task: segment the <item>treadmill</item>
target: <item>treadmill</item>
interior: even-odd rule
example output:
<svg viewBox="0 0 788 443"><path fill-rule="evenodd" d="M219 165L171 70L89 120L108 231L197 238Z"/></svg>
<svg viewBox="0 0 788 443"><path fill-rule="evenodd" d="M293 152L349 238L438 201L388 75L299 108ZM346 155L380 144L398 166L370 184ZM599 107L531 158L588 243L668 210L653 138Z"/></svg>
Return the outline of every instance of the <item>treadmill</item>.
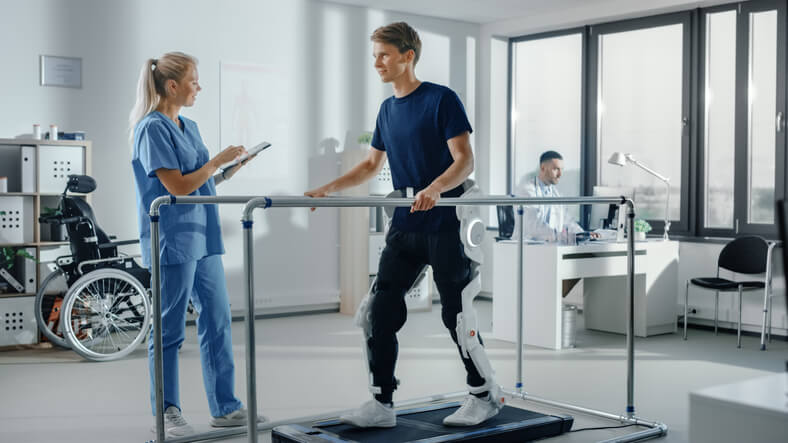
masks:
<svg viewBox="0 0 788 443"><path fill-rule="evenodd" d="M569 431L573 424L573 417L566 415L548 415L505 405L498 415L479 425L470 427L449 427L442 424L443 419L460 407L461 403L451 402L397 411L397 426L392 428L359 428L355 426L341 423L337 419L313 423L291 424L274 427L272 431L272 443L318 443L322 442L393 443L417 442L422 443L453 442L496 443L514 443L530 441L559 435Z"/></svg>

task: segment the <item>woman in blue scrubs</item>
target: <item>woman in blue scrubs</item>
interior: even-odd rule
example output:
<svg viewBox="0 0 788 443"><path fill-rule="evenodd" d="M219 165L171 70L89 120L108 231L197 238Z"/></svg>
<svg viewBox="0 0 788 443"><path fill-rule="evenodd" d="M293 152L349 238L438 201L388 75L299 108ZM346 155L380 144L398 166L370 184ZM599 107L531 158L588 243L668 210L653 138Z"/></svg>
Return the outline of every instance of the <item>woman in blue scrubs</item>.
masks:
<svg viewBox="0 0 788 443"><path fill-rule="evenodd" d="M242 404L234 395L234 368L231 338L231 316L221 255L224 251L217 205L164 205L160 211L160 245L164 402L165 428L168 436L174 437L192 434L193 430L182 416L179 395L178 368L178 351L184 340L186 312L190 298L199 314L197 324L204 384L212 417L209 423L215 427L246 425L247 414ZM144 265L150 268L150 221L148 213L152 201L162 195L216 195L215 186L235 174L240 166L214 177L220 166L239 157L246 152L243 146L230 146L211 159L194 121L179 115L181 108L192 106L201 87L198 82L197 60L187 54L173 52L144 62L139 78L136 104L130 116L134 146L132 164L135 177L142 257ZM153 339L149 343L150 394L155 415Z"/></svg>

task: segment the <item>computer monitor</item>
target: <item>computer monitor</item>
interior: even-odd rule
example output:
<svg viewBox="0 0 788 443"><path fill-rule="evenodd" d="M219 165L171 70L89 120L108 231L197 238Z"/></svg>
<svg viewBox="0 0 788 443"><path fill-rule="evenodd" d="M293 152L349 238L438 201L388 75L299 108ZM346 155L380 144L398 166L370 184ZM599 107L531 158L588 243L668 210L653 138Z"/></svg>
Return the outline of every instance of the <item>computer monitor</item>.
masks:
<svg viewBox="0 0 788 443"><path fill-rule="evenodd" d="M618 205L609 205L595 204L590 206L590 211L589 230L600 229L616 229L617 219L617 213ZM618 187L594 186L593 191L593 196L604 196L606 197L625 196L635 201L635 193L634 188Z"/></svg>
<svg viewBox="0 0 788 443"><path fill-rule="evenodd" d="M513 206L509 205L510 206L497 206L498 230L499 234L496 240L504 240L512 238L515 225L514 213Z"/></svg>

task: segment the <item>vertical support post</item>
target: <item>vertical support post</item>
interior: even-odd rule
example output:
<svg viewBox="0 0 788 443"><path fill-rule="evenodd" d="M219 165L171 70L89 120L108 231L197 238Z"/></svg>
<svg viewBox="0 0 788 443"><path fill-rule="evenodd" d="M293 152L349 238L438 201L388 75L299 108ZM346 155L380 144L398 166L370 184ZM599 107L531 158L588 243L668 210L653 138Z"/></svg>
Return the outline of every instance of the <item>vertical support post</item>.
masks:
<svg viewBox="0 0 788 443"><path fill-rule="evenodd" d="M254 313L253 232L252 228L253 224L251 212L244 214L242 221L244 241L244 264L246 279L246 299L247 304L246 327L246 365L247 387L247 428L248 442L257 443L257 421L256 380L255 326Z"/></svg>
<svg viewBox="0 0 788 443"><path fill-rule="evenodd" d="M634 206L631 202L627 202L628 207L627 218L627 259L628 264L627 281L628 296L627 307L628 314L627 315L627 406L626 411L629 418L635 417L634 394L634 305L635 283L635 236L634 223L635 215Z"/></svg>
<svg viewBox="0 0 788 443"><path fill-rule="evenodd" d="M161 299L160 264L159 231L159 218L158 207L154 208L155 214L150 216L151 224L151 297L153 301L153 328L154 350L154 379L155 401L156 425L156 442L165 442L164 419L163 378L162 312Z"/></svg>
<svg viewBox="0 0 788 443"><path fill-rule="evenodd" d="M517 292L517 371L516 389L518 393L522 393L523 383L523 336L524 332L523 323L523 294L524 284L523 279L524 245L523 205L518 206L519 232L518 249L517 272L518 279Z"/></svg>

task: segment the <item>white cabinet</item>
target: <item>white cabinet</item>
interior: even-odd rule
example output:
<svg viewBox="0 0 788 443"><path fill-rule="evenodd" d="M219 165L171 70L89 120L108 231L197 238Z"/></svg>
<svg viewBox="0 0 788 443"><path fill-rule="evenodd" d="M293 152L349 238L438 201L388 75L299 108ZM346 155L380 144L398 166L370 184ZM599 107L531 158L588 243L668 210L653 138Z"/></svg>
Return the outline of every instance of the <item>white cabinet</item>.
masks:
<svg viewBox="0 0 788 443"><path fill-rule="evenodd" d="M50 241L48 225L39 225L38 218L47 207L56 208L70 174L89 174L91 141L63 141L12 139L0 139L0 177L7 177L7 193L0 193L0 251L13 254L22 249L38 261L38 266L30 260L17 256L12 267L5 270L24 288L21 293L0 277L0 318L0 346L34 343L38 338L33 312L33 300L39 284L49 271L41 262L46 252L67 245L67 241ZM89 196L84 195L79 197L89 200Z"/></svg>

